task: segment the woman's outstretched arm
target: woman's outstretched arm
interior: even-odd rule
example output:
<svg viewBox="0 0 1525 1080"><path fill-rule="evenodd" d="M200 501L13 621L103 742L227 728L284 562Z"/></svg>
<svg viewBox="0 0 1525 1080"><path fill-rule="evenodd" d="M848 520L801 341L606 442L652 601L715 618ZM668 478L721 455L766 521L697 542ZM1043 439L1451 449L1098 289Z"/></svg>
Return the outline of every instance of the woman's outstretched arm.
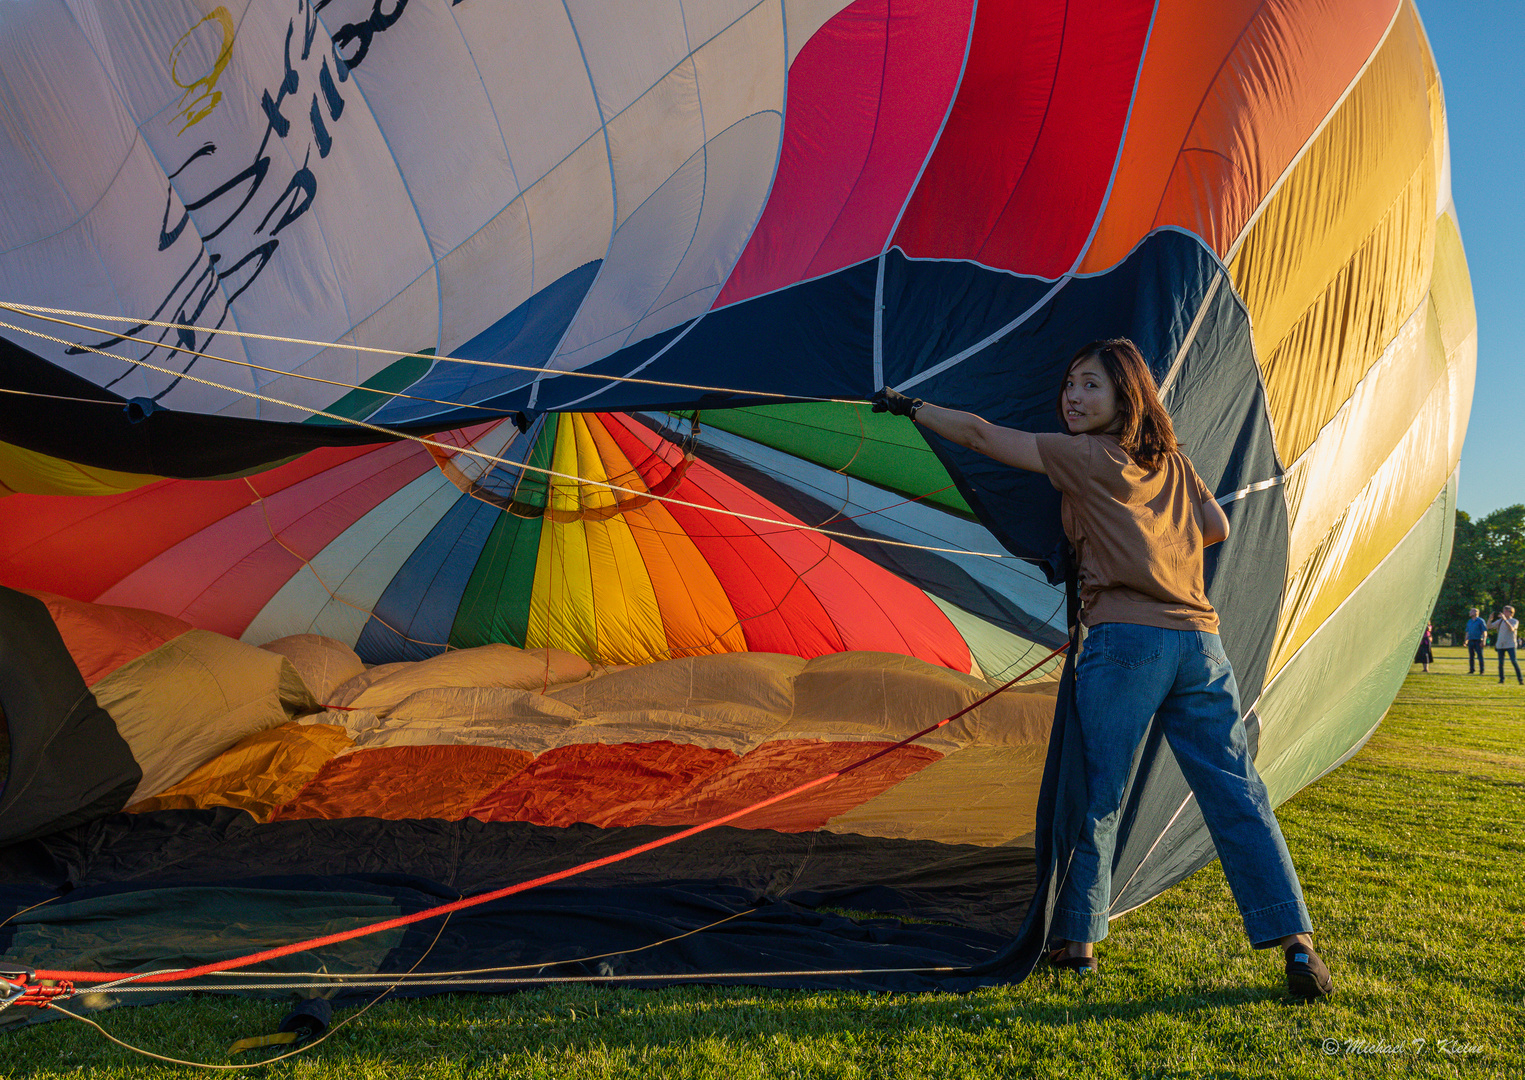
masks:
<svg viewBox="0 0 1525 1080"><path fill-rule="evenodd" d="M1035 434L990 423L972 413L948 409L917 401L886 387L873 396L874 411L886 411L906 416L948 440L990 457L1004 464L1034 472L1046 473L1046 468L1039 453Z"/></svg>

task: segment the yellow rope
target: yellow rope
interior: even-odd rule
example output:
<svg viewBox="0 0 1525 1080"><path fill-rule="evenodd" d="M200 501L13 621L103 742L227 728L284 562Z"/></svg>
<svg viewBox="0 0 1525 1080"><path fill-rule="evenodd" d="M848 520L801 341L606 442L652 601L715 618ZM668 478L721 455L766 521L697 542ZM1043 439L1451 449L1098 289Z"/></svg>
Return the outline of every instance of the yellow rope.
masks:
<svg viewBox="0 0 1525 1080"><path fill-rule="evenodd" d="M241 389L88 346L79 345L58 337L0 321L0 327L145 368L166 375L365 429L392 439L403 439L459 454L465 454L511 468L531 471L573 483L595 486L701 511L784 528L813 532L838 539L860 541L863 537L809 525L705 505L565 473L504 458L467 447L450 446L439 441L384 427L361 420L303 406L254 391ZM1010 554L967 550L961 548L941 547L877 537L873 542L882 545L946 554L965 555L996 559L1012 559Z"/></svg>
<svg viewBox="0 0 1525 1080"><path fill-rule="evenodd" d="M110 1041L136 1053L164 1062L211 1070L232 1071L259 1068L307 1052L323 1042L368 1011L398 987L407 976L413 974L435 947L454 913L450 911L441 922L434 938L410 969L359 1010L331 1027L319 1037L304 1045L287 1053L258 1062L227 1064L206 1063L168 1057L128 1043L116 1037L95 1021L65 1009L54 1002L49 1002L48 1006L67 1017L92 1026ZM96 993L107 987L96 987Z"/></svg>
<svg viewBox="0 0 1525 1080"><path fill-rule="evenodd" d="M408 971L401 974L375 998L359 1010L328 1029L322 1036L290 1052L257 1062L225 1064L199 1062L165 1056L128 1043L113 1035L97 1022L50 1002L48 1006L65 1016L93 1027L110 1041L130 1051L164 1062L205 1069L229 1071L259 1068L309 1051L355 1020L401 985L425 985L429 980L532 969L571 963L582 963L623 955L629 955L654 949L708 930L751 913L753 909L743 909L703 926L636 948L555 961L463 971L421 973L415 977L416 970L437 943L450 919L447 914L430 945ZM305 975L343 980L346 976L323 973L294 973L284 975ZM97 987L81 993L99 992L122 984L118 983ZM373 978L373 976L349 976L349 978ZM231 971L215 974L238 975Z"/></svg>
<svg viewBox="0 0 1525 1080"><path fill-rule="evenodd" d="M308 346L320 349L341 349L396 357L419 355L415 350L382 348L200 326L157 320L104 314L0 301L0 309L36 318L50 315L118 322L250 339ZM691 384L625 376L447 356L433 356L434 361L517 371L538 375L565 376L615 382L623 382L677 389L798 401L855 403L857 399L827 398ZM86 326L80 328L130 340L138 340L95 327ZM145 342L157 347L193 351L160 342ZM214 356L208 356L229 363L241 363ZM284 371L279 374L295 375Z"/></svg>
<svg viewBox="0 0 1525 1080"><path fill-rule="evenodd" d="M401 398L460 409L481 409L481 406L417 396L400 392L386 391L262 365L246 360L238 360L203 352L183 346L154 341L127 334L111 335L120 341L129 341L174 352L295 379L329 385L352 391L363 391L389 398ZM43 321L82 330L106 333L98 328L61 318L55 318L24 312L17 312ZM0 310L13 310L10 305L0 303ZM88 347L76 344L70 347L83 349Z"/></svg>

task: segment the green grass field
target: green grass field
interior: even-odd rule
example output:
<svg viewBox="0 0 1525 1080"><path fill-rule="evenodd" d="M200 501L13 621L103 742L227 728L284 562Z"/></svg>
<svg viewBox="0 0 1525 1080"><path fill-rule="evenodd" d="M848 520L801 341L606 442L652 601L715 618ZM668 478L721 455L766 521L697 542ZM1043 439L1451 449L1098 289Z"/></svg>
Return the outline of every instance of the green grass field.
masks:
<svg viewBox="0 0 1525 1080"><path fill-rule="evenodd" d="M379 1004L300 1057L254 1070L258 1076L351 1079L389 1077L693 1077L698 1078L1131 1077L1525 1076L1525 694L1525 686L1466 676L1463 650L1440 648L1430 674L1414 669L1379 733L1352 762L1295 796L1279 811L1338 990L1332 999L1305 1007L1285 1000L1279 953L1250 950L1216 863L1117 923L1100 950L1104 973L1091 979L1040 971L1022 985L956 996L691 989L644 991L583 988L492 997L456 996ZM164 1055L225 1064L230 1041L274 1030L287 1008L278 1002L211 998L106 1012L97 1018L114 1036ZM157 1063L120 1048L82 1024L64 1020L0 1035L0 1076L148 1077L193 1075L199 1070Z"/></svg>

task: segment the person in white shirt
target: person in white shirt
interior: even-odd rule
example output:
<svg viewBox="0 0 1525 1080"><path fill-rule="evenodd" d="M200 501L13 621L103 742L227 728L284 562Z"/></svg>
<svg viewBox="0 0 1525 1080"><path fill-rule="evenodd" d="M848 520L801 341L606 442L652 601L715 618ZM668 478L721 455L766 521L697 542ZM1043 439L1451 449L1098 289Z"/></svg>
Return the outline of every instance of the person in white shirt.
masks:
<svg viewBox="0 0 1525 1080"><path fill-rule="evenodd" d="M1514 616L1514 607L1506 605L1487 624L1487 629L1496 631L1494 646L1498 657L1499 675L1498 681L1502 684L1505 680L1504 659L1507 652L1518 681L1525 686L1525 678L1521 674L1521 669L1516 656L1518 621Z"/></svg>

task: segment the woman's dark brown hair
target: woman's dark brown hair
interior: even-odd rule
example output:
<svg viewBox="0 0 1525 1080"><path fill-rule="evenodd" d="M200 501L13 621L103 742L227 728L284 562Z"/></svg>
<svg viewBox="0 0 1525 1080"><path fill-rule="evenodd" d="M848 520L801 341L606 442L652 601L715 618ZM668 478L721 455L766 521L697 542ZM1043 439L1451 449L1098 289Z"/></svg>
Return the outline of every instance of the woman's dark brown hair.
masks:
<svg viewBox="0 0 1525 1080"><path fill-rule="evenodd" d="M1179 449L1171 418L1160 401L1156 382L1138 347L1128 338L1115 338L1090 342L1075 353L1065 370L1056 406L1062 425L1065 420L1064 392L1070 373L1079 362L1090 357L1096 357L1115 389L1121 427L1115 432L1122 447L1139 466L1146 469L1156 469L1165 455Z"/></svg>

